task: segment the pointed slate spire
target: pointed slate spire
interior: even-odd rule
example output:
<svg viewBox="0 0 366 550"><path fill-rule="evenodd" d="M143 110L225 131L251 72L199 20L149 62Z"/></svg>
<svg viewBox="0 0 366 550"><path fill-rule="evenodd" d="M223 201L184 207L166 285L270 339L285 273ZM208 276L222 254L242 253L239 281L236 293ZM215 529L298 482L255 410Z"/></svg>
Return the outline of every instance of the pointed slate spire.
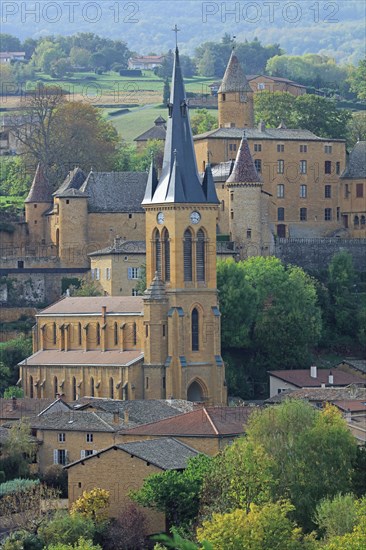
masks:
<svg viewBox="0 0 366 550"><path fill-rule="evenodd" d="M206 203L207 199L203 191L197 168L192 135L189 119L188 108L179 58L179 52L177 47L175 53L170 100L168 107L169 111L162 170L157 187L151 198L146 195L142 204L162 204L166 202L201 203Z"/></svg>
<svg viewBox="0 0 366 550"><path fill-rule="evenodd" d="M150 202L151 201L156 189L158 182L157 172L155 166L153 158L151 161L146 188L145 195L143 200L144 202L146 201Z"/></svg>
<svg viewBox="0 0 366 550"><path fill-rule="evenodd" d="M239 61L233 49L222 81L218 93L239 92L253 92L249 84Z"/></svg>
<svg viewBox="0 0 366 550"><path fill-rule="evenodd" d="M202 186L208 203L219 203L217 195L214 181L213 177L210 162L206 166Z"/></svg>
<svg viewBox="0 0 366 550"><path fill-rule="evenodd" d="M53 190L44 172L42 165L39 163L37 167L33 181L28 195L24 203L52 203L52 196Z"/></svg>
<svg viewBox="0 0 366 550"><path fill-rule="evenodd" d="M232 171L229 177L226 181L226 183L231 183L235 184L242 183L256 183L261 184L263 183L261 178L258 174L249 148L248 142L245 136L243 136L236 158Z"/></svg>

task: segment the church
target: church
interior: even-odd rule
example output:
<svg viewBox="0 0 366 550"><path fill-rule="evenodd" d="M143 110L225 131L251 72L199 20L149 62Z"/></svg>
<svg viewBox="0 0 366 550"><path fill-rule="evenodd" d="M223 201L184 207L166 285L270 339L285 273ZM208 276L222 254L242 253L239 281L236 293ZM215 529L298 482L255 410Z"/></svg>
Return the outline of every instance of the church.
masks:
<svg viewBox="0 0 366 550"><path fill-rule="evenodd" d="M65 297L39 313L34 331L34 354L22 362L20 377L25 396L33 398L63 396L68 401L73 401L84 395L121 399L184 399L215 404L226 404L227 398L224 363L221 356L220 339L220 314L218 306L216 282L216 231L219 203L210 165L206 165L202 183L198 172L178 51L176 47L168 115L163 165L159 178L153 162L148 175L142 206L145 212L146 242L146 290L143 296Z"/></svg>

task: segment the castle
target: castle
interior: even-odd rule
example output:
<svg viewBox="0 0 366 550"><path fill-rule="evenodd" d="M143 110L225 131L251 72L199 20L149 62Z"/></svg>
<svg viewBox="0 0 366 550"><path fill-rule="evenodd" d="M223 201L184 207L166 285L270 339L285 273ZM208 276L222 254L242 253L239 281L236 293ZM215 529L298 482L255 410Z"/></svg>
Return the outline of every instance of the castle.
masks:
<svg viewBox="0 0 366 550"><path fill-rule="evenodd" d="M39 313L34 333L34 354L21 363L21 384L27 397L51 397L62 394L66 400L72 401L83 395L127 399L156 399L173 398L222 404L227 400L225 369L220 350L220 313L218 308L216 282L216 223L219 204L210 166L206 167L202 184L197 169L178 50L176 48L162 173L159 178L152 162L142 202L145 212L147 289L143 296L117 297L64 298ZM56 194L59 220L68 207L76 209L81 220L86 214L86 195L93 193L87 183L94 177L91 173L81 187L74 183L80 174L76 170L63 189ZM39 172L35 185L40 193L28 197L28 205L47 204L37 200L47 196L48 186ZM76 218L75 225L69 228L70 238L80 236ZM46 216L52 212L44 210ZM59 245L62 238L61 227Z"/></svg>

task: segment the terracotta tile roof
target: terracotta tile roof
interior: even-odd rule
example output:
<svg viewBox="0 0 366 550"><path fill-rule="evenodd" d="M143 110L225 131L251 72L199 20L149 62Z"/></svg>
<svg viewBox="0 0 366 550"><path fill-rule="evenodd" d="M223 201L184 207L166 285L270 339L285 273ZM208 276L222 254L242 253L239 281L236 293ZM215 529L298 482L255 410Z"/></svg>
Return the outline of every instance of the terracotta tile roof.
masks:
<svg viewBox="0 0 366 550"><path fill-rule="evenodd" d="M312 387L320 387L323 383L327 386L346 386L350 384L356 384L358 383L365 384L365 380L359 376L336 369L321 369L317 368L317 378L310 376L310 369L268 371L269 375L301 388ZM328 378L331 373L333 376L333 384L329 384Z"/></svg>
<svg viewBox="0 0 366 550"><path fill-rule="evenodd" d="M55 350L46 350L36 352L18 365L36 365L72 365L123 366L127 366L136 362L143 358L143 354L140 350L124 351L115 350L111 351L92 350L88 351L78 350L63 351Z"/></svg>
<svg viewBox="0 0 366 550"><path fill-rule="evenodd" d="M239 435L244 433L244 428L249 416L255 408L249 407L204 407L170 418L147 424L128 430L124 430L119 433L124 434L138 435L191 436L202 436L215 437L233 435Z"/></svg>
<svg viewBox="0 0 366 550"><path fill-rule="evenodd" d="M142 313L143 309L143 304L142 297L138 296L99 296L95 297L65 297L54 304L41 311L37 316L59 315L76 314L101 314L103 306L106 306L106 314L125 314L138 315Z"/></svg>
<svg viewBox="0 0 366 550"><path fill-rule="evenodd" d="M308 388L296 390L287 390L266 400L265 403L270 404L275 403L279 403L288 398L297 399L304 399L313 402L323 403L350 399L353 400L359 400L366 401L366 388L351 385L350 387L336 388L327 387L325 388Z"/></svg>
<svg viewBox="0 0 366 550"><path fill-rule="evenodd" d="M366 412L366 401L359 399L361 400L350 400L344 399L346 400L336 400L332 401L332 405L333 404L341 410L345 412Z"/></svg>
<svg viewBox="0 0 366 550"><path fill-rule="evenodd" d="M38 414L55 401L53 398L47 399L16 398L16 400L0 398L0 419L7 420L5 419L16 420L21 418L33 416Z"/></svg>
<svg viewBox="0 0 366 550"><path fill-rule="evenodd" d="M226 181L226 183L234 184L239 183L246 183L250 184L255 183L263 183L261 178L258 174L249 148L247 139L243 137L241 141L240 145L234 164L233 168L230 175Z"/></svg>
<svg viewBox="0 0 366 550"><path fill-rule="evenodd" d="M161 438L157 439L139 441L116 445L107 448L97 453L74 462L66 466L65 469L70 468L82 462L84 465L88 461L97 458L101 455L112 450L115 452L117 450L125 452L131 456L136 457L163 470L181 470L186 468L188 460L200 454L196 450L183 443L172 438ZM114 460L118 460L117 456Z"/></svg>

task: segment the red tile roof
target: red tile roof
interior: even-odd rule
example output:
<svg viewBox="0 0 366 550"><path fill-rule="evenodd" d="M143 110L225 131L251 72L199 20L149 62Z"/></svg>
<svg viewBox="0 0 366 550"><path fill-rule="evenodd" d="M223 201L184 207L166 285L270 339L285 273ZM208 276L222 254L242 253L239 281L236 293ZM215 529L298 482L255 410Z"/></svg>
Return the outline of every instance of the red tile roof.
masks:
<svg viewBox="0 0 366 550"><path fill-rule="evenodd" d="M250 415L254 409L253 407L203 407L174 417L147 424L128 430L123 430L118 433L133 435L145 435L198 436L215 437L244 434L244 428Z"/></svg>
<svg viewBox="0 0 366 550"><path fill-rule="evenodd" d="M366 412L366 402L361 400L335 400L331 403L341 410L347 412Z"/></svg>
<svg viewBox="0 0 366 550"><path fill-rule="evenodd" d="M117 314L124 314L139 315L143 310L143 302L141 296L100 296L96 297L67 297L44 309L38 316L60 314L64 315L71 314L102 314L102 306L105 306L107 315L112 313Z"/></svg>
<svg viewBox="0 0 366 550"><path fill-rule="evenodd" d="M29 417L37 415L55 401L55 398L43 399L20 398L12 399L8 399L0 398L0 419L5 420L16 420L25 417Z"/></svg>
<svg viewBox="0 0 366 550"><path fill-rule="evenodd" d="M365 383L365 379L355 374L344 372L338 369L321 369L317 368L317 377L310 377L310 369L268 371L269 375L279 379L300 388L313 387L321 387L322 384L333 387L340 386L346 386L350 384ZM333 384L329 384L328 378L331 373L333 376Z"/></svg>
<svg viewBox="0 0 366 550"><path fill-rule="evenodd" d="M111 351L92 350L88 351L76 350L65 351L53 350L46 350L37 352L19 364L36 365L89 365L126 366L143 358L143 354L140 350L124 351L115 350Z"/></svg>

